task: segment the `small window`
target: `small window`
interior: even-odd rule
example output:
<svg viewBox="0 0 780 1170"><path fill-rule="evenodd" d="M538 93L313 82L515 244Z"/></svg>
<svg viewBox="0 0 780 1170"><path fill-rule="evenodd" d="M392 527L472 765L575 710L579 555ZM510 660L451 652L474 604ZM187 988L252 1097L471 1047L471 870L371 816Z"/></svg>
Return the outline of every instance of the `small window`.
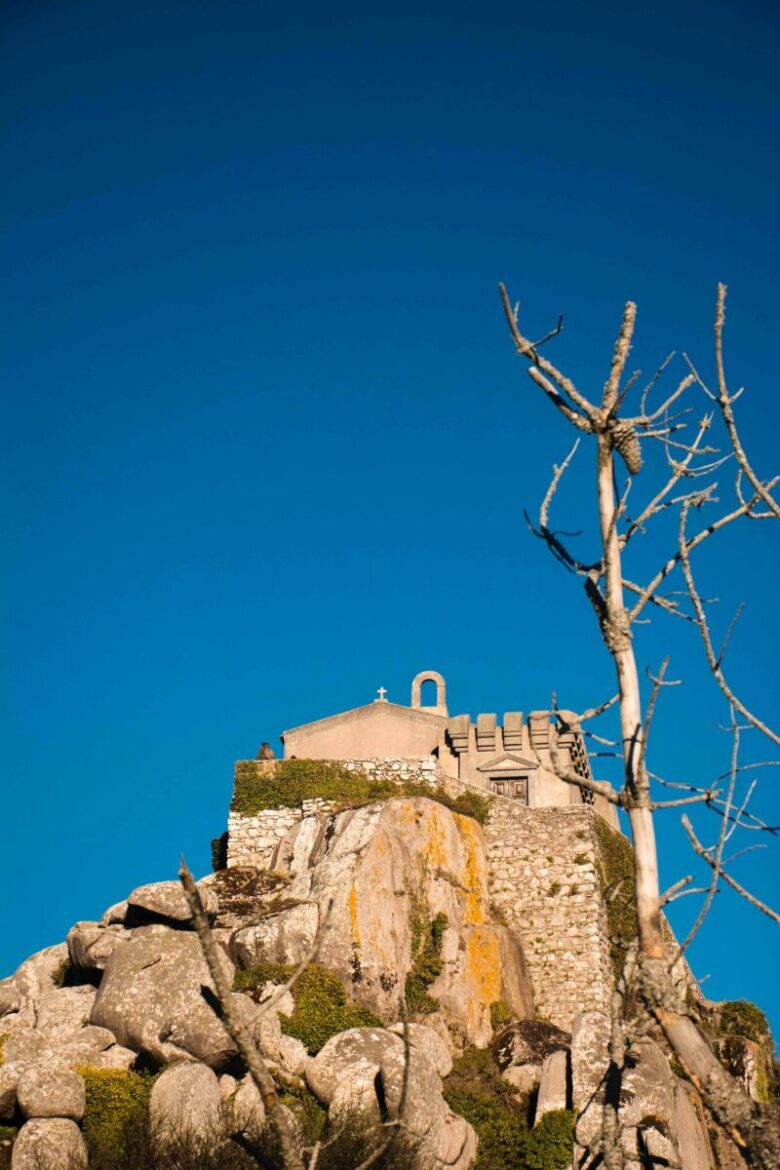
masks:
<svg viewBox="0 0 780 1170"><path fill-rule="evenodd" d="M515 799L527 805L528 803L529 781L527 776L504 776L498 777L494 776L488 778L493 792L497 795L505 796Z"/></svg>

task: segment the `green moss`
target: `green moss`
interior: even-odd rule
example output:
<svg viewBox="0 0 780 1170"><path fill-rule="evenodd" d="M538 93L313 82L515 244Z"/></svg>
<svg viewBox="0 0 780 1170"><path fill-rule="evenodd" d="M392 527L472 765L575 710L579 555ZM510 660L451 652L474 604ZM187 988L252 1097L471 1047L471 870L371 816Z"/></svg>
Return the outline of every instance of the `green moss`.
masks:
<svg viewBox="0 0 780 1170"><path fill-rule="evenodd" d="M538 1125L533 1128L528 1136L525 1149L525 1170L566 1170L572 1165L575 1113L567 1110L555 1110L544 1114Z"/></svg>
<svg viewBox="0 0 780 1170"><path fill-rule="evenodd" d="M588 864L590 859L587 853L582 852L575 855L573 861L575 865L583 865Z"/></svg>
<svg viewBox="0 0 780 1170"><path fill-rule="evenodd" d="M120 1166L129 1158L138 1134L147 1130L148 1101L154 1077L125 1070L82 1067L77 1070L84 1080L86 1093L86 1107L82 1129L89 1156L91 1170L101 1170Z"/></svg>
<svg viewBox="0 0 780 1170"><path fill-rule="evenodd" d="M491 1025L496 1032L506 1026L512 1021L513 1016L508 1004L503 1000L494 1001L490 1006Z"/></svg>
<svg viewBox="0 0 780 1170"><path fill-rule="evenodd" d="M382 1027L380 1019L370 1011L354 1003L347 995L337 975L313 963L303 973L292 989L295 1007L292 1016L280 1016L283 1032L302 1041L311 1055L316 1054L333 1035L354 1027ZM294 968L277 964L265 963L235 974L234 989L251 993L262 991L266 982L283 983L292 975Z"/></svg>
<svg viewBox="0 0 780 1170"><path fill-rule="evenodd" d="M764 1013L752 1002L745 1000L727 1001L720 1005L719 1034L726 1036L730 1035L740 1036L758 1043L765 1043L770 1036L770 1029Z"/></svg>
<svg viewBox="0 0 780 1170"><path fill-rule="evenodd" d="M455 812L472 817L484 825L490 808L490 798L472 790L452 798L443 787L433 789L420 782L398 783L390 779L369 777L359 769L350 769L338 761L293 759L277 761L272 770L253 760L237 762L235 769L234 790L231 809L245 816L256 815L260 810L299 806L303 801L316 798L333 802L341 808L399 796L415 797L422 796L437 801Z"/></svg>
<svg viewBox="0 0 780 1170"><path fill-rule="evenodd" d="M478 1154L473 1170L526 1170L525 1153L527 1134L526 1108L516 1099L511 1087L502 1080L497 1066L488 1050L467 1048L455 1064L452 1073L444 1083L444 1096L453 1111L465 1118L474 1128L479 1139Z"/></svg>
<svg viewBox="0 0 780 1170"><path fill-rule="evenodd" d="M443 965L441 954L443 936L448 924L448 917L441 912L431 920L426 918L419 902L413 901L410 918L412 967L406 978L405 995L408 1010L414 1014L430 1014L438 1009L438 1002L429 994L428 989L442 971Z"/></svg>
<svg viewBox="0 0 780 1170"><path fill-rule="evenodd" d="M634 854L631 844L623 834L610 828L602 818L597 816L593 819L599 850L597 865L606 908L610 941L610 954L615 973L618 977L622 971L627 951L637 936L637 926L635 904Z"/></svg>
<svg viewBox="0 0 780 1170"><path fill-rule="evenodd" d="M295 967L274 963L261 963L242 971L235 971L233 988L237 991L260 992L268 981L279 984L286 982L292 975Z"/></svg>

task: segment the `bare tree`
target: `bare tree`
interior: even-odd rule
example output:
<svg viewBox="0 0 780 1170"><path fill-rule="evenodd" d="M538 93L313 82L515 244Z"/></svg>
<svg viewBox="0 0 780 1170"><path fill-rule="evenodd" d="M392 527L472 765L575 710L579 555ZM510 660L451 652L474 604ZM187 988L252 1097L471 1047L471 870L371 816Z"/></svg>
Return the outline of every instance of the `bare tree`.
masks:
<svg viewBox="0 0 780 1170"><path fill-rule="evenodd" d="M607 378L598 396L587 396L547 358L544 347L562 331L563 321L535 343L522 333L518 312L502 283L500 290L504 311L517 354L527 361L529 376L578 435L573 448L554 472L532 529L564 567L582 580L615 671L620 729L617 745L622 775L618 792L598 780L588 786L626 811L634 847L637 944L628 957L633 970L622 977L633 979L642 1005L662 1030L672 1050L718 1121L730 1133L750 1164L768 1169L780 1166L780 1121L777 1108L758 1105L722 1065L687 1010L672 975L678 954L668 954L661 906L691 889L689 876L661 896L655 814L662 807L702 803L721 818L714 846L703 847L686 816L684 823L695 852L709 866L712 878L703 893L703 904L694 929L702 924L721 879L776 922L779 916L726 872L725 848L737 828L761 831L769 828L747 808L752 787L743 801L736 801L740 732L747 726L778 745L780 736L735 693L724 672L724 654L734 623L728 629L722 650L716 650L705 605L693 574L693 553L712 537L742 519L767 520L780 518L774 490L779 478L764 480L756 473L740 440L733 408L742 391L729 394L723 356L726 287L718 285L715 321L716 390L711 391L687 356L683 376L656 407L649 404L674 355L670 355L642 391L634 414L628 411L629 394L639 384L639 371L625 376L636 320L636 304L626 303ZM684 783L685 794L666 801L656 799L650 781L664 783L647 768L648 737L658 697L668 684L666 659L655 676L644 708L633 635L636 623L650 612L691 622L697 629L710 671L731 712L733 751L724 791L715 784ZM592 438L596 472L593 507L600 539L595 558L586 561L573 553L567 536L550 527L552 501L582 439ZM654 523L677 510L678 522L674 547L659 547L657 570L645 584L634 580L628 562L635 543L651 529L663 538L663 527ZM629 507L633 484L643 465L642 444L657 444L664 456L665 475L637 509ZM603 1158L607 1166L622 1166L615 1117L605 1119ZM715 474L734 469L734 503L720 505ZM697 424L690 426L690 396L703 395L708 408ZM711 445L711 431L717 421L726 439L722 449ZM559 767L561 779L582 786L582 778ZM692 523L704 511L716 513L697 528ZM681 578L681 589L669 590L673 573ZM621 486L616 453L627 473Z"/></svg>

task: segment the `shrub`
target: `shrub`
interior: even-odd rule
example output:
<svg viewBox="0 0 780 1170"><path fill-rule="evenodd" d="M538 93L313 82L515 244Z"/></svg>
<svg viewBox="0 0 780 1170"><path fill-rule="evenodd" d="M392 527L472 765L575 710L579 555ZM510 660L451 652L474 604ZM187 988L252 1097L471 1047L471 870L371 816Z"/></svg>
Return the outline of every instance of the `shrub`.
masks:
<svg viewBox="0 0 780 1170"><path fill-rule="evenodd" d="M406 977L405 990L406 1003L410 1013L429 1014L437 1010L439 1005L427 990L444 968L441 953L443 935L448 925L448 917L443 913L438 913L431 921L425 917L419 903L413 902L410 916L412 968Z"/></svg>
<svg viewBox="0 0 780 1170"><path fill-rule="evenodd" d="M353 1027L373 1027L382 1026L378 1017L368 1010L354 1003L347 995L338 977L320 966L312 963L303 973L292 990L295 1007L292 1016L279 1015L283 1032L302 1041L311 1055L315 1055L332 1036ZM278 964L264 963L235 974L234 989L252 994L261 991L269 980L276 983L286 982L295 968Z"/></svg>
<svg viewBox="0 0 780 1170"><path fill-rule="evenodd" d="M315 1055L331 1037L350 1028L381 1026L381 1022L373 1013L349 1000L337 976L317 965L312 965L305 970L294 989L295 1011L290 1018L281 1017L282 1026L285 1033L301 1040L311 1055Z"/></svg>
<svg viewBox="0 0 780 1170"><path fill-rule="evenodd" d="M719 1031L721 1035L730 1035L739 1036L760 1043L765 1043L770 1036L770 1029L764 1013L750 1001L742 1000L727 1001L720 1005L720 1012Z"/></svg>
<svg viewBox="0 0 780 1170"><path fill-rule="evenodd" d="M85 1081L86 1099L83 1133L89 1156L90 1170L118 1170L128 1164L131 1154L137 1154L140 1148L148 1145L148 1101L154 1078L150 1075L115 1069L97 1069L82 1067L77 1070Z"/></svg>
<svg viewBox="0 0 780 1170"><path fill-rule="evenodd" d="M526 1108L515 1098L513 1089L501 1079L498 1068L489 1051L468 1047L455 1063L453 1071L444 1083L444 1096L453 1111L465 1118L474 1128L479 1139L478 1154L473 1170L525 1170L525 1149L527 1134Z"/></svg>
<svg viewBox="0 0 780 1170"><path fill-rule="evenodd" d="M567 1170L572 1164L575 1113L568 1110L556 1110L544 1114L538 1125L531 1130L528 1136L525 1149L525 1170Z"/></svg>
<svg viewBox="0 0 780 1170"><path fill-rule="evenodd" d="M508 1004L503 1000L494 1001L490 1006L490 1010L491 1024L494 1030L497 1031L507 1026L512 1020L513 1016Z"/></svg>
<svg viewBox="0 0 780 1170"><path fill-rule="evenodd" d="M295 968L291 966L275 963L265 962L253 966L245 970L235 972L233 986L235 991L262 992L266 983L271 982L279 984L286 982L291 976Z"/></svg>

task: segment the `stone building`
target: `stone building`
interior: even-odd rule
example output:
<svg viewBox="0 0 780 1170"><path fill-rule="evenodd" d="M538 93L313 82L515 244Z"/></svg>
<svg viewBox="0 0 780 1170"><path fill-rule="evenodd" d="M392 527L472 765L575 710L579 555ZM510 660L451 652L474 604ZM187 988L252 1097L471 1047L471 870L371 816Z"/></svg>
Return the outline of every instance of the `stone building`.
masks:
<svg viewBox="0 0 780 1170"><path fill-rule="evenodd" d="M554 717L547 711L532 711L527 717L520 711L507 711L500 723L495 713L478 714L474 722L469 714L449 715L444 676L431 670L419 673L412 681L410 706L388 701L384 687L379 689L378 697L369 703L283 732L284 757L338 760L376 759L419 760L432 756L443 774L464 784L513 798L530 807L566 807L590 802L611 826L619 827L614 806L602 798L559 779L555 768L571 770L586 779L592 778L581 730L567 722L572 713L560 712ZM433 688L433 703L423 703L424 684Z"/></svg>

